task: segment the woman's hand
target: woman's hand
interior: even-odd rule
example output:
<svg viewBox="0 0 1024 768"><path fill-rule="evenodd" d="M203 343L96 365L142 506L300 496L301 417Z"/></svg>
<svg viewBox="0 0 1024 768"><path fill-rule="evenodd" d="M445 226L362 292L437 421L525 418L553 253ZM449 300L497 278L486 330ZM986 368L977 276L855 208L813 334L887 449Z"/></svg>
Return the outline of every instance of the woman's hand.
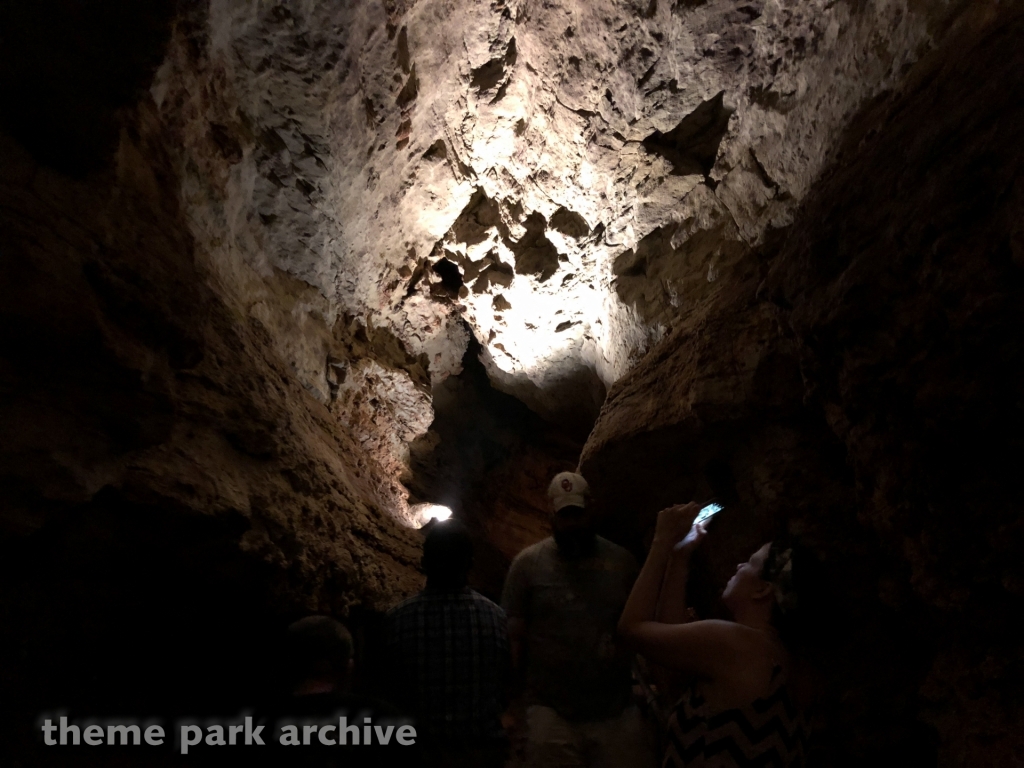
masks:
<svg viewBox="0 0 1024 768"><path fill-rule="evenodd" d="M704 522L693 524L689 531L683 539L672 548L677 555L689 557L707 534Z"/></svg>
<svg viewBox="0 0 1024 768"><path fill-rule="evenodd" d="M670 546L673 552L680 555L689 556L707 533L703 524L694 525L694 521L700 510L700 505L692 502L687 504L672 506L661 511L658 516L655 534L655 539L663 546Z"/></svg>

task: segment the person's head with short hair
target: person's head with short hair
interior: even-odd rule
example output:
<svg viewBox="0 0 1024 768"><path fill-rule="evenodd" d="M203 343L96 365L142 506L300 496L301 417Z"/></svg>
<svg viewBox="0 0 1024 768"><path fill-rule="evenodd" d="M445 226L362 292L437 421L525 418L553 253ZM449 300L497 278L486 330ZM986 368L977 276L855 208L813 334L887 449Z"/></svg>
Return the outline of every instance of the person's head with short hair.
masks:
<svg viewBox="0 0 1024 768"><path fill-rule="evenodd" d="M466 587L469 571L473 562L473 544L467 528L459 521L451 519L434 523L428 532L423 544L422 568L427 577L427 587L433 589L454 590Z"/></svg>
<svg viewBox="0 0 1024 768"><path fill-rule="evenodd" d="M589 483L580 475L572 472L562 472L555 475L548 487L548 495L552 510L552 533L561 554L570 558L585 556L593 552L596 541L596 529L592 512L589 507L590 495Z"/></svg>
<svg viewBox="0 0 1024 768"><path fill-rule="evenodd" d="M296 695L333 692L344 689L348 682L353 666L353 641L350 632L343 624L326 615L311 615L292 623L287 629L285 639L285 658L292 692Z"/></svg>

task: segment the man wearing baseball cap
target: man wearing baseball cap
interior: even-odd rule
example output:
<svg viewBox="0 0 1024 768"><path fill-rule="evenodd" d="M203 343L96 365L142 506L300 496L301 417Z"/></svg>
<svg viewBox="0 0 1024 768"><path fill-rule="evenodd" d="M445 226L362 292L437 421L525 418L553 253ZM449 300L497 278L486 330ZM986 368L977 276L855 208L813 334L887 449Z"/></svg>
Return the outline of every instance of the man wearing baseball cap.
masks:
<svg viewBox="0 0 1024 768"><path fill-rule="evenodd" d="M529 768L607 766L611 768L647 768L656 764L656 754L649 729L631 698L630 657L615 642L616 625L638 570L631 553L596 534L594 517L588 506L590 490L586 480L577 473L561 472L549 484L552 536L524 549L512 563L501 600L507 615L514 662L525 672L526 726L526 758Z"/></svg>

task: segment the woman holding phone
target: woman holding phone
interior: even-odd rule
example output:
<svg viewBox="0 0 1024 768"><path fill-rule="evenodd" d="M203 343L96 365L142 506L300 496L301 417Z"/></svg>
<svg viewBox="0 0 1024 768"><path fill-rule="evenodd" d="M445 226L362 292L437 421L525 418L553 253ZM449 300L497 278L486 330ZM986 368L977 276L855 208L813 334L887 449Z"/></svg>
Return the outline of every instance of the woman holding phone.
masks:
<svg viewBox="0 0 1024 768"><path fill-rule="evenodd" d="M669 720L664 767L769 765L790 766L803 764L807 728L794 689L797 664L788 646L796 608L793 550L768 542L740 564L721 595L734 620L686 621L685 593L690 557L707 534L704 522L694 522L700 509L697 503L673 506L659 513L654 541L620 619L619 632L622 638L650 661L694 678L695 682L677 703Z"/></svg>

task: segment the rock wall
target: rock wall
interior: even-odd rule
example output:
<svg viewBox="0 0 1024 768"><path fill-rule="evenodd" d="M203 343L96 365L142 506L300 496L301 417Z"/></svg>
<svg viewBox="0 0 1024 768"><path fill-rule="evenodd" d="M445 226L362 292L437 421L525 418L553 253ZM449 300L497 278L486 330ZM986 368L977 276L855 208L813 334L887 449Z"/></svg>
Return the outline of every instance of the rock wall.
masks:
<svg viewBox="0 0 1024 768"><path fill-rule="evenodd" d="M34 95L42 104L4 115L0 169L0 495L0 640L3 689L0 733L5 759L16 765L89 763L92 753L37 754L39 712L62 708L77 716L223 713L253 700L273 676L274 641L287 621L312 610L348 617L360 643L372 641L373 615L419 586L419 536L402 522L406 493L386 450L388 415L369 404L365 381L374 377L393 403L405 396L423 412L425 372L391 335L343 316L331 331L329 351L338 376L333 399L309 391L281 351L274 323L304 299L303 288L286 275L247 295L269 308L263 313L239 311L240 288L227 293L204 245L192 235L178 171L186 163L174 133L138 89L152 74L130 68L116 98L79 88L94 81L89 71L64 83L39 77ZM97 136L65 152L49 152L32 131L36 110L75 123L94 117ZM60 35L49 41L56 71L90 68L93 51L60 50Z"/></svg>
<svg viewBox="0 0 1024 768"><path fill-rule="evenodd" d="M835 163L807 196L790 229L758 252L761 268L686 315L669 336L612 390L584 451L582 470L605 499L607 513L640 520L632 535L640 537L660 506L680 499L719 496L727 508L715 523L704 554L705 580L694 585L694 597L708 614L720 609L714 599L738 560L783 529L800 535L822 555L830 573L830 600L840 615L831 640L820 649L832 696L818 740L819 759L836 766L894 757L907 764L1014 765L1020 761L1023 669L1014 626L1022 606L1020 495L1016 466L1021 455L1022 287L1022 162L1021 55L1016 41L1024 27L1021 11L1002 4L978 4L961 21L945 47L918 63L900 88L861 111L844 135Z"/></svg>
<svg viewBox="0 0 1024 768"><path fill-rule="evenodd" d="M717 494L729 507L705 553L705 580L694 585L702 610L715 612L714 590L737 557L787 525L827 555L848 620L830 652L833 697L817 753L827 765L885 758L1011 764L1021 678L1009 623L1020 597L1018 497L1007 479L1019 454L1019 348L1015 341L1020 258L1018 18L1005 3L874 0L419 1L374 3L110 2L102 8L58 0L0 8L0 85L1 492L3 744L30 745L40 708L64 706L92 713L164 710L203 698L214 712L253 691L283 620L313 609L346 616L372 659L375 613L420 584L407 502L454 495L482 541L480 583L497 592L506 560L546 531L546 478L574 464L580 441L609 393L581 462L608 514L606 531L638 549L658 507L681 497Z"/></svg>
<svg viewBox="0 0 1024 768"><path fill-rule="evenodd" d="M327 399L330 367L322 337L344 313L393 332L416 358L424 354L434 383L458 371L470 331L479 341L492 382L548 419L576 426L593 421L605 391L673 324L679 309L715 290L714 280L747 265L766 232L785 225L832 152L839 134L861 104L900 81L913 61L940 40L960 5L883 0L863 2L711 0L705 3L621 0L551 3L505 0L492 3L421 0L417 2L260 4L217 0L182 4L165 58L150 92L181 147L182 195L192 233L211 255L226 292L253 293L253 284L281 270L312 287L290 313L274 340L306 385Z"/></svg>

